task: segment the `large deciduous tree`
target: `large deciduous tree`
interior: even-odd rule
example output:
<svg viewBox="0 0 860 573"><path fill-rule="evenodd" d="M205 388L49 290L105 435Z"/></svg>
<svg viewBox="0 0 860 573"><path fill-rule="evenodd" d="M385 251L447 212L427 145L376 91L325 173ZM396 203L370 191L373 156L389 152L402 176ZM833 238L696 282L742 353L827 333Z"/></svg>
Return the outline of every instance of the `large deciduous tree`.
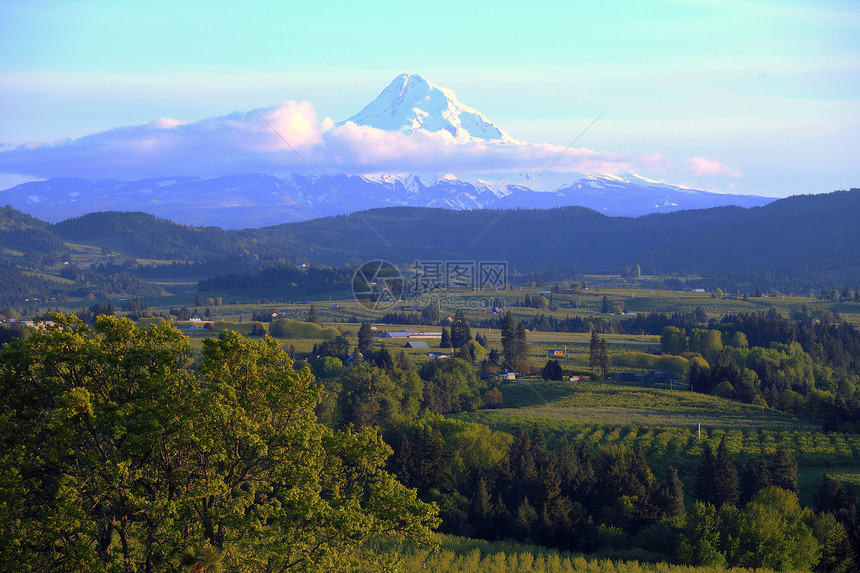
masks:
<svg viewBox="0 0 860 573"><path fill-rule="evenodd" d="M206 341L198 368L190 366L188 338L167 325L138 329L128 320L100 316L92 328L72 318L54 315L55 324L0 350L0 560L14 570L49 569L59 571L170 571L203 560L222 564L226 570L266 571L365 570L380 566L387 558L377 545L397 534L426 541L435 513L381 468L391 451L374 429L337 432L317 422L314 412L321 393L308 370L293 371L291 359L272 338L252 342L232 332Z"/></svg>
<svg viewBox="0 0 860 573"><path fill-rule="evenodd" d="M557 381L562 380L563 376L563 372L561 366L557 360L549 360L546 364L542 370L541 375L543 379Z"/></svg>

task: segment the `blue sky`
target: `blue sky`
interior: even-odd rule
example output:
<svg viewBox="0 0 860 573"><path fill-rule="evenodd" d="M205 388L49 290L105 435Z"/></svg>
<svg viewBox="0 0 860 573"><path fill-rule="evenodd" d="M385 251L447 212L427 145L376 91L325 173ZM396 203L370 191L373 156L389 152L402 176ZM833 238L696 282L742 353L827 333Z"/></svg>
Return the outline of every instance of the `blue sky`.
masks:
<svg viewBox="0 0 860 573"><path fill-rule="evenodd" d="M501 128L521 140L565 146L606 107L608 112L577 142L577 147L624 156L644 176L716 191L776 196L824 192L860 184L860 8L856 1L786 2L739 1L471 2L440 0L432 3L374 2L168 2L50 2L7 0L0 5L0 144L2 149L75 138L121 126L143 124L164 116L186 122L295 101L311 101L317 119L344 120L373 99L399 72L420 73L430 81L455 90L459 99L483 112ZM0 188L30 177L0 173Z"/></svg>

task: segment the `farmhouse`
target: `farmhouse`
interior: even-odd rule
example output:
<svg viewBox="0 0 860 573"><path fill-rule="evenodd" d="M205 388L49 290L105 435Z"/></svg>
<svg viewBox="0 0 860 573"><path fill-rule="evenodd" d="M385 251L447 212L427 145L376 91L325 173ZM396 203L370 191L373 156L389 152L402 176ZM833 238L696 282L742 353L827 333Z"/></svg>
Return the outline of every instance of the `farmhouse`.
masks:
<svg viewBox="0 0 860 573"><path fill-rule="evenodd" d="M658 370L648 372L643 379L646 384L650 384L665 383L672 384L674 380L674 373L668 373Z"/></svg>
<svg viewBox="0 0 860 573"><path fill-rule="evenodd" d="M414 349L418 348L423 349L428 349L430 348L427 342L421 341L419 340L413 341L409 340L404 346L404 348L410 348Z"/></svg>

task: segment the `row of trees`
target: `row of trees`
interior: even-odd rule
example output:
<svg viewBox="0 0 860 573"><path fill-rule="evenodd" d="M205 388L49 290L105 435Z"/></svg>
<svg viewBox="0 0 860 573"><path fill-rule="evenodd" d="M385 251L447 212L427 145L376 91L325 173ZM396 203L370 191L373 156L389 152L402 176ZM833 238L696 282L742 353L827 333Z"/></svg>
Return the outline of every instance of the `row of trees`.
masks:
<svg viewBox="0 0 860 573"><path fill-rule="evenodd" d="M684 487L676 470L670 467L661 481L655 477L641 449L619 446L596 450L584 441L575 446L565 435L558 451L552 451L537 424L528 435L520 426L509 445L492 433L481 436L479 426L425 417L417 422L390 428L385 435L396 446L390 467L404 483L417 489L422 498L439 502L444 532L488 539L514 539L562 549L590 552L602 547L624 549L642 559L675 560L693 565L763 567L784 570L848 571L853 563L856 516L856 498L837 483L827 479L818 496L818 513L800 507L796 494L797 468L789 451L781 447L772 458L738 470L725 442L713 452L707 447L701 459L694 490L696 502L687 508Z"/></svg>
<svg viewBox="0 0 860 573"><path fill-rule="evenodd" d="M348 290L352 282L354 271L351 267L329 267L315 266L303 267L281 264L254 271L219 275L199 281L198 288L199 292L216 291L226 291L235 292L252 291L256 293L270 293L274 296L303 296L316 293Z"/></svg>
<svg viewBox="0 0 860 573"><path fill-rule="evenodd" d="M684 515L683 487L675 470L670 469L663 483L656 480L641 451L622 447L596 453L586 441L576 446L565 438L560 453L550 450L539 427L535 425L530 436L520 427L506 449L492 435L481 438L477 451L470 451L472 458L465 465L472 470L463 472L459 451L454 444L446 443L444 428L432 423L411 425L393 433L392 439L397 443L391 467L406 484L417 488L422 497L439 501L443 519L442 530L450 533L494 539L513 538L559 548L592 551L608 541L600 526L612 526L634 533L664 518Z"/></svg>

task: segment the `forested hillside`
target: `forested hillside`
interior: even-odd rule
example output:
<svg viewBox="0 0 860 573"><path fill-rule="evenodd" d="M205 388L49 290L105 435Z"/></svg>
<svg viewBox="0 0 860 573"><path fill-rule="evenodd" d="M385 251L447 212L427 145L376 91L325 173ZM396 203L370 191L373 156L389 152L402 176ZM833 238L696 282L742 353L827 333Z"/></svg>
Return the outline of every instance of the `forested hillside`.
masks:
<svg viewBox="0 0 860 573"><path fill-rule="evenodd" d="M581 272L592 274L622 274L635 267L650 275L699 274L701 287L752 284L785 292L806 293L860 283L860 229L855 220L860 208L860 189L823 195L791 197L752 209L725 207L632 218L608 217L578 206L545 210L467 211L421 208L388 208L265 228L228 231L215 227L197 228L180 225L142 213L100 212L50 225L7 207L0 214L0 245L4 257L17 270L58 276L74 245L98 249L106 266L97 267L93 259L87 265L94 267L83 285L54 281L35 283L21 291L0 293L7 302L33 296L46 299L66 297L71 290L95 291L142 295L149 291L133 280L178 277L199 279L232 273L271 273L265 268L300 264L346 267L381 258L401 265L420 260L506 261L510 277L536 275L573 279ZM113 273L119 265L128 275L122 288L104 284L96 276ZM73 282L87 274L69 271L62 277ZM218 284L237 284L235 277Z"/></svg>
<svg viewBox="0 0 860 573"><path fill-rule="evenodd" d="M109 238L127 241L134 255L191 258L224 256L244 250L265 260L276 257L337 266L377 258L403 263L420 259L464 257L481 260L505 259L518 270L543 270L570 265L593 272L614 271L635 263L664 272L688 272L711 273L738 272L764 268L823 271L860 268L860 230L855 219L860 209L860 189L829 194L792 197L751 209L726 207L631 218L609 217L579 206L544 210L462 211L422 208L388 208L271 227L227 232L212 228L193 229L139 214L99 213L54 225L53 230L66 240L97 241Z"/></svg>
<svg viewBox="0 0 860 573"><path fill-rule="evenodd" d="M67 241L97 243L112 241L132 256L191 259L222 257L248 250L261 258L300 256L312 262L338 265L375 255L400 262L431 256L466 255L485 258L503 251L511 262L526 270L561 264L559 259L584 268L613 268L633 262L653 266L665 271L739 271L761 267L776 268L791 264L818 270L860 265L860 256L853 248L859 235L852 216L860 210L860 190L820 195L792 197L753 209L726 207L631 218L607 217L583 207L568 207L545 210L467 211L421 208L386 208L292 224L227 232L215 227L197 228L180 225L142 213L103 212L87 215L50 226L28 217L30 226ZM22 220L23 215L9 209L2 215L6 221Z"/></svg>

